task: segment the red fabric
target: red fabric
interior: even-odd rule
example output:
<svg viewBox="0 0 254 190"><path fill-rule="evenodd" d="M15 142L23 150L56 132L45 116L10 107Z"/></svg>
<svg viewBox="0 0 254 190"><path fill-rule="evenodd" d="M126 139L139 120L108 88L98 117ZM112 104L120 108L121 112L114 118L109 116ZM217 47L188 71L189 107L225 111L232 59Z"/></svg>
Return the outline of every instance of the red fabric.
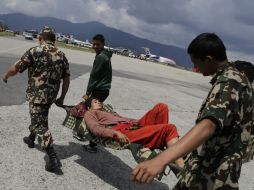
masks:
<svg viewBox="0 0 254 190"><path fill-rule="evenodd" d="M119 124L112 128L113 130L117 130L121 132L127 136L132 143L136 143L141 144L146 147L154 149L155 148L162 148L167 145L165 144L169 141L174 138L179 136L175 125L173 124L168 124L168 108L167 104L159 103L152 109L145 114L139 121L139 123L142 127L138 129L134 130L128 130L132 125L131 123L125 124Z"/></svg>
<svg viewBox="0 0 254 190"><path fill-rule="evenodd" d="M161 124L168 124L169 116L169 109L167 105L163 103L158 103L140 119L139 120L139 124L142 126L152 125Z"/></svg>

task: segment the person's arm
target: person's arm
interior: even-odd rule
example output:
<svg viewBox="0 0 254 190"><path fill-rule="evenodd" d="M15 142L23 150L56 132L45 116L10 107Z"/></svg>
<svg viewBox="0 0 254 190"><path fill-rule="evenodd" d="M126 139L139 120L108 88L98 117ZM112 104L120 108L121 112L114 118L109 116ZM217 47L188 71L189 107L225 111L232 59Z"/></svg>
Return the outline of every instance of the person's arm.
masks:
<svg viewBox="0 0 254 190"><path fill-rule="evenodd" d="M16 75L18 71L16 64L15 64L11 66L4 75L3 78L3 80L6 84L8 80L10 77L11 77Z"/></svg>
<svg viewBox="0 0 254 190"><path fill-rule="evenodd" d="M154 178L157 175L163 170L166 165L187 154L194 150L201 145L206 141L216 132L223 130L224 126L228 126L233 121L234 115L240 110L239 103L239 96L242 90L244 84L238 81L239 79L236 77L234 78L220 77L210 93L208 98L207 98L205 107L201 111L198 124L191 129L183 138L159 155L154 159L140 164L133 170L132 177L133 181L147 182L151 182Z"/></svg>
<svg viewBox="0 0 254 190"><path fill-rule="evenodd" d="M93 66L90 76L89 81L87 86L86 95L89 97L94 89L98 83L101 77L101 74L105 60L104 60L103 56L97 55L99 56L96 56Z"/></svg>
<svg viewBox="0 0 254 190"><path fill-rule="evenodd" d="M63 78L62 89L61 95L55 102L55 104L59 106L63 105L64 100L69 88L70 80L70 75L69 64L67 59L63 53L63 67L62 80Z"/></svg>
<svg viewBox="0 0 254 190"><path fill-rule="evenodd" d="M19 71L21 73L26 70L29 66L30 65L33 63L33 58L32 54L33 48L30 49L22 56L20 60L19 60L9 68L5 74L4 73L3 80L6 84L7 83L9 78L16 75Z"/></svg>
<svg viewBox="0 0 254 190"><path fill-rule="evenodd" d="M140 164L133 170L132 175L132 180L147 183L151 182L155 177L161 173L168 164L173 162L179 158L184 156L191 152L201 145L211 137L214 133L216 129L216 125L212 120L208 119L204 119L190 130L185 136L176 143L166 150L160 154L152 160L148 161L146 161Z"/></svg>
<svg viewBox="0 0 254 190"><path fill-rule="evenodd" d="M70 81L70 77L67 77L63 79L62 90L61 95L55 102L55 104L59 106L60 104L60 106L63 105L64 100L69 88Z"/></svg>
<svg viewBox="0 0 254 190"><path fill-rule="evenodd" d="M63 79L62 90L62 92L60 97L61 99L62 97L63 101L68 91L70 82L70 77L67 77Z"/></svg>

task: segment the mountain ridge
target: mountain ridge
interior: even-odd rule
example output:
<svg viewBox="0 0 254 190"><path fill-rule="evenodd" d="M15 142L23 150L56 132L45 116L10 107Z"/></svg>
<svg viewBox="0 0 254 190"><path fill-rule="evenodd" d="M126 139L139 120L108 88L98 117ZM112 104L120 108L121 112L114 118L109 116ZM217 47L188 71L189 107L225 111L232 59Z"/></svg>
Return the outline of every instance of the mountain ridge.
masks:
<svg viewBox="0 0 254 190"><path fill-rule="evenodd" d="M34 29L39 30L46 25L54 27L56 31L64 34L69 33L73 34L77 39L85 41L87 39L91 41L91 38L97 33L101 33L105 36L106 40L106 45L114 47L124 47L129 48L139 53L143 53L143 49L140 47L150 47L151 53L170 58L176 61L177 65L184 67L192 67L186 49L177 47L172 45L167 45L152 41L148 39L138 37L127 32L107 26L104 24L96 21L92 21L84 23L75 23L62 19L51 17L36 17L27 15L20 13L11 13L9 14L0 14L0 20L4 21L8 25L11 30L18 31L23 31L27 29Z"/></svg>

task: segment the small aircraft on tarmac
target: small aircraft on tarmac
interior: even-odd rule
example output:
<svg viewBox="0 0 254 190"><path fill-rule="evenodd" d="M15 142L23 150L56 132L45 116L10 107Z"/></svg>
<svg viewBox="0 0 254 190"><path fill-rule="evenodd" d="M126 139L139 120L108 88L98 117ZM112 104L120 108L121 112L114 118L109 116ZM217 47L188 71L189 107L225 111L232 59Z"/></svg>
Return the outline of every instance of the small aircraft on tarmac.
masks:
<svg viewBox="0 0 254 190"><path fill-rule="evenodd" d="M175 66L176 64L176 62L174 60L160 56L152 54L151 53L149 48L145 47L142 48L145 50L145 54L141 55L144 57L147 59L148 59L159 62L168 64L169 65Z"/></svg>

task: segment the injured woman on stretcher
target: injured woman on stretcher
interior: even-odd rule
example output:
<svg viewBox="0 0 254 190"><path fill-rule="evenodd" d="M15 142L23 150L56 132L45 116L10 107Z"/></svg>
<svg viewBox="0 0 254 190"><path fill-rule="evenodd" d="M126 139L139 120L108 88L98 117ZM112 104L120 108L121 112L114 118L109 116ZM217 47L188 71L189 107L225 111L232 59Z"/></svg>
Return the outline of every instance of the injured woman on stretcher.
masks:
<svg viewBox="0 0 254 190"><path fill-rule="evenodd" d="M104 147L118 150L129 149L137 163L152 159L162 152L162 151L171 146L178 141L179 136L175 124L168 124L169 113L169 109L167 105L163 103L158 103L142 117L138 120L121 116L114 111L112 106L108 104L103 104L96 99L89 98L89 99L75 106L57 105L67 110L67 115L62 125L73 130L73 137L81 141L90 141L90 144L96 145L96 144L104 146ZM184 161L181 157L173 163L169 164L169 168L177 177L181 177L181 172L184 165ZM89 145L83 145L84 149L89 152L96 152L88 149ZM165 171L159 175L157 179L160 180L163 175L167 175Z"/></svg>
<svg viewBox="0 0 254 190"><path fill-rule="evenodd" d="M102 110L102 104L96 99L88 99L85 103L86 110L84 117L84 121L88 130L94 135L98 137L109 138L118 141L122 143L133 143L140 144L147 148L152 149L158 149L162 150L166 148L171 146L178 141L179 135L176 128L175 124L169 124L168 121L169 110L167 105L163 103L158 103L149 111L142 117L138 120L120 116L116 113L108 112ZM177 160L176 159L175 163L178 167L183 168L184 166L184 160L181 158Z"/></svg>

